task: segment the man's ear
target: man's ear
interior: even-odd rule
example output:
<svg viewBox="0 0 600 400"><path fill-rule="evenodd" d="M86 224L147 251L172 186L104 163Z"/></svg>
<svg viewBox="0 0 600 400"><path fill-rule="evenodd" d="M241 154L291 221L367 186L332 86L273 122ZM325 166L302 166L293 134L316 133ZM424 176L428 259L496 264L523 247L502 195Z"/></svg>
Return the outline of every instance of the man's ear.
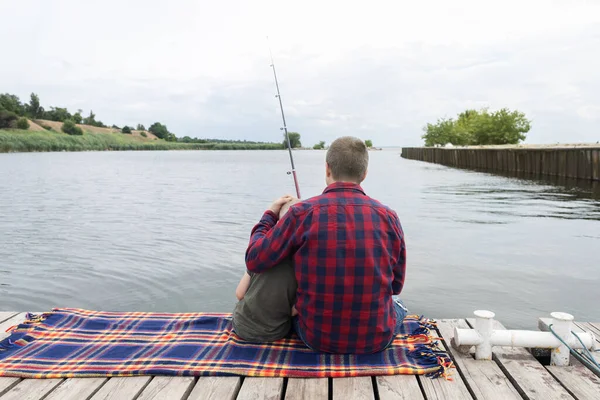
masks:
<svg viewBox="0 0 600 400"><path fill-rule="evenodd" d="M326 176L327 178L331 177L331 170L327 162L325 163L326 169Z"/></svg>

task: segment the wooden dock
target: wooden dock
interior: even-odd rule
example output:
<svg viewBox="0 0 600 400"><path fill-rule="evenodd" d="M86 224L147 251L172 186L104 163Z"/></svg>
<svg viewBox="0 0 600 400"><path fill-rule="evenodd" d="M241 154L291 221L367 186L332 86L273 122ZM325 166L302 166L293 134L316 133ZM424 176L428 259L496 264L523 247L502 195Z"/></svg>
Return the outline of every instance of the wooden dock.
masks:
<svg viewBox="0 0 600 400"><path fill-rule="evenodd" d="M444 348L448 350L457 367L452 373L453 381L408 375L328 379L257 378L249 377L191 377L151 376L104 378L42 379L27 379L0 377L0 400L83 400L90 399L147 400L151 399L172 400L236 399L245 400L276 400L317 399L335 400L374 399L388 400L397 399L415 400L450 399L504 400L515 399L600 399L600 378L572 357L570 367L555 367L539 361L528 350L520 348L494 347L494 361L477 361L470 355L465 355L455 351L449 346L454 327L468 328L473 326L474 319L445 319L437 321L439 334ZM25 313L0 312L0 340L7 336L6 329L25 320ZM584 323L576 322L576 330L593 332L600 344L600 323ZM497 321L494 329L505 329ZM540 327L544 326L544 320L540 318ZM595 358L600 362L600 351Z"/></svg>
<svg viewBox="0 0 600 400"><path fill-rule="evenodd" d="M401 157L408 159L440 164L452 167L470 169L495 173L508 173L513 174L524 173L535 176L549 176L579 179L595 182L600 181L600 145L591 145L589 146L488 146L454 147L450 148L436 147L402 148Z"/></svg>

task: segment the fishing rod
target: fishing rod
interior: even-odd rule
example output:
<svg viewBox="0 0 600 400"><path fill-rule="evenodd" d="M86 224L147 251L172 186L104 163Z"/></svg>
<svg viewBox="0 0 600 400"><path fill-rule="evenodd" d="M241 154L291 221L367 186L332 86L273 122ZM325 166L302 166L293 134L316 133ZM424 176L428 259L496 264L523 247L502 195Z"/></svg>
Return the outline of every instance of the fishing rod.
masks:
<svg viewBox="0 0 600 400"><path fill-rule="evenodd" d="M296 172L294 164L289 135L287 129L281 97L278 83L273 58L270 46L269 47L269 51L271 59L271 66L273 70L277 92L276 96L279 100L280 107L283 123L283 128L279 129L285 131L289 153L292 171L291 171L294 180L297 197L299 199L301 198L299 188ZM290 172L287 173L290 174Z"/></svg>

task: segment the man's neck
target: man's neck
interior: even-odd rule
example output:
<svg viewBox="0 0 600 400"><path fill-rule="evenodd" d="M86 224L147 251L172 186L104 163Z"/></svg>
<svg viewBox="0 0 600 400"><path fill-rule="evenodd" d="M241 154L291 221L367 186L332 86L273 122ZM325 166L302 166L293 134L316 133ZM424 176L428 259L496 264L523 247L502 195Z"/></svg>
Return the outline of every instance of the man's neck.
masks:
<svg viewBox="0 0 600 400"><path fill-rule="evenodd" d="M333 180L326 186L330 186L336 184L357 185L360 185L360 183L354 181L346 180Z"/></svg>

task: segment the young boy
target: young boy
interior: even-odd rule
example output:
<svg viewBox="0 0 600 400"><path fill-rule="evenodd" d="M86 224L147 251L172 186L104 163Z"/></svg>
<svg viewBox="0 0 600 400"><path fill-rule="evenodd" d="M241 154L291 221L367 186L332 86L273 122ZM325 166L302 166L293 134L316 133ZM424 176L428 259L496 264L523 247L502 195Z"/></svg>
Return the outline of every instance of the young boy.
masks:
<svg viewBox="0 0 600 400"><path fill-rule="evenodd" d="M292 318L295 314L294 306L295 302L297 285L292 261L288 259L276 266L260 274L246 272L240 281L236 290L236 295L238 302L233 312L232 323L235 333L244 340L255 342L268 342L277 340L286 336L292 328ZM290 206L301 200L293 199L282 206L279 215L280 220L288 210Z"/></svg>

